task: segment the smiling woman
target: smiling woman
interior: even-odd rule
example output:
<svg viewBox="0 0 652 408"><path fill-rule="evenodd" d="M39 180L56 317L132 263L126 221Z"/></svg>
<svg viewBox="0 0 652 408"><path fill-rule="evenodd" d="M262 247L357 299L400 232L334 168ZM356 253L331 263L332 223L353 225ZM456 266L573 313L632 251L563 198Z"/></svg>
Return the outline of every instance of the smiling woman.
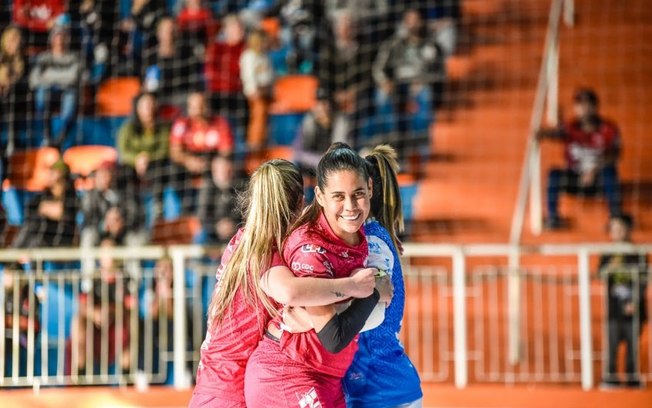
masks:
<svg viewBox="0 0 652 408"><path fill-rule="evenodd" d="M268 325L267 334L251 357L246 369L245 392L247 407L286 407L291 402L298 400L300 406L346 407L341 382L357 349L355 339L379 300L387 302L391 299L392 287L378 285L371 297L354 300L349 308L338 315L335 305L306 307L312 329L303 333L284 332L281 318L276 318ZM349 276L354 269L363 268L368 257L368 246L362 227L370 212L371 184L365 162L358 154L345 144L334 144L319 162L317 169L316 199L298 220L283 247L283 255L295 276L331 279Z"/></svg>

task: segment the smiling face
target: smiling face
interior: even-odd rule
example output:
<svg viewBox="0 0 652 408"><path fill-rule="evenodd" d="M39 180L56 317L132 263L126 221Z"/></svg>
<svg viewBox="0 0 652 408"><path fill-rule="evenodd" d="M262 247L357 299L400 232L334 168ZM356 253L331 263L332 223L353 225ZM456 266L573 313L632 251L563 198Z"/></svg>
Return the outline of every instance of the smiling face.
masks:
<svg viewBox="0 0 652 408"><path fill-rule="evenodd" d="M326 184L323 189L316 187L316 198L331 228L336 235L348 243L354 245L359 242L359 231L369 214L370 206L370 198L372 194L370 181L365 179L358 172L351 170L338 170L328 175Z"/></svg>

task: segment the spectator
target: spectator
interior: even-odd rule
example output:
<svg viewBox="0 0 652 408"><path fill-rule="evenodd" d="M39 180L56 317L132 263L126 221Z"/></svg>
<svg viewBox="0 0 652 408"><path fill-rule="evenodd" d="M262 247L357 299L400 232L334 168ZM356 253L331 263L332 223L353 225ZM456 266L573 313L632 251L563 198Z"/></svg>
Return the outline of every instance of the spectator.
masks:
<svg viewBox="0 0 652 408"><path fill-rule="evenodd" d="M359 42L356 29L358 24L346 8L333 13L332 18L335 38L334 42L325 44L320 54L320 70L318 74L320 86L326 89L335 98L334 115L336 123L334 140L351 143L361 148L364 143L362 136L367 134L366 127L373 113L373 81L371 73L371 66L373 59L374 46L365 46Z"/></svg>
<svg viewBox="0 0 652 408"><path fill-rule="evenodd" d="M579 89L575 95L574 100L574 107L576 116L573 120L554 129L543 129L538 132L538 138L551 138L563 141L565 146L566 168L554 168L550 170L548 178L547 198L548 214L546 221L546 226L551 229L561 228L563 224L558 212L558 201L560 192L579 193L592 195L601 189L606 195L611 216L618 215L621 211L619 183L616 165L621 148L621 139L619 130L616 124L602 117L598 111L599 102L596 93L590 89Z"/></svg>
<svg viewBox="0 0 652 408"><path fill-rule="evenodd" d="M443 55L438 45L427 37L424 23L420 13L414 9L404 12L402 25L394 36L382 45L373 66L373 76L379 88L377 103L380 117L385 119L381 125L383 131L390 134L398 131L398 135L394 138L394 143L402 162L406 161L408 154L419 151L426 155L429 151L429 127L434 119L433 100L433 86L441 80Z"/></svg>
<svg viewBox="0 0 652 408"><path fill-rule="evenodd" d="M27 29L27 43L31 46L42 47L47 41L47 32L53 27L58 16L66 11L66 0L14 0L13 5L13 21L22 28Z"/></svg>
<svg viewBox="0 0 652 408"><path fill-rule="evenodd" d="M0 97L1 99L0 108L2 116L3 128L7 129L8 139L6 149L8 154L12 151L15 140L15 135L19 121L19 118L24 120L27 106L27 101L26 97L28 90L26 78L26 60L22 52L22 38L20 30L15 26L9 26L3 32L0 41Z"/></svg>
<svg viewBox="0 0 652 408"><path fill-rule="evenodd" d="M211 95L211 110L228 118L234 126L236 134L240 135L245 126L247 113L247 105L242 92L242 85L240 77L240 59L244 49L244 29L237 16L230 15L224 18L221 39L215 41L209 45L206 56L205 72L207 87Z"/></svg>
<svg viewBox="0 0 652 408"><path fill-rule="evenodd" d="M117 44L114 40L115 36L115 28L118 22L118 7L116 2L111 0L82 0L78 11L80 15L83 37L82 41L84 53L88 55L85 59L92 67L91 78L96 83L110 75L110 70L118 61L110 61L118 55Z"/></svg>
<svg viewBox="0 0 652 408"><path fill-rule="evenodd" d="M615 368L618 357L618 350L621 342L625 342L627 350L626 359L626 386L640 387L640 372L638 367L639 337L647 319L647 311L646 300L648 267L647 256L641 253L612 253L601 256L599 266L599 276L606 281L606 289L608 301L607 314L608 340L607 346L608 352L603 381L603 385L607 386L620 385ZM613 242L619 244L631 243L632 218L628 215L612 216L609 221L609 233Z"/></svg>
<svg viewBox="0 0 652 408"><path fill-rule="evenodd" d="M183 192L184 200L184 212L188 213L192 208L189 191L192 187L193 178L204 175L208 172L211 158L217 154L228 154L232 152L234 143L231 129L227 120L219 116L211 118L208 114L204 95L196 91L187 98L187 118L180 118L174 123L170 136L170 158L178 167L176 178L177 190Z"/></svg>
<svg viewBox="0 0 652 408"><path fill-rule="evenodd" d="M38 55L35 64L30 73L29 83L31 88L35 91L35 109L36 119L44 122L44 140L46 144L60 146L69 128L73 122L77 105L77 90L80 77L80 64L78 56L68 50L68 31L65 26L55 25L50 32L50 49ZM53 132L50 128L50 101L59 94L61 98L60 116L62 123L61 128L52 139Z"/></svg>
<svg viewBox="0 0 652 408"><path fill-rule="evenodd" d="M242 180L236 179L233 160L230 155L218 155L212 159L210 176L205 181L199 197L198 213L202 228L203 238L201 243L208 244L226 244L237 231L238 226L242 220L241 215L237 209L238 194L242 187Z"/></svg>
<svg viewBox="0 0 652 408"><path fill-rule="evenodd" d="M247 42L247 49L242 53L240 61L240 70L244 93L248 100L249 108L249 124L247 132L247 143L250 151L259 152L264 146L267 133L267 119L271 95L271 90L274 74L270 59L267 55L267 39L263 30L255 30L249 34Z"/></svg>
<svg viewBox="0 0 652 408"><path fill-rule="evenodd" d="M161 19L157 27L157 34L158 44L153 53L148 55L146 59L147 68L144 80L144 88L149 92L156 93L158 101L162 105L182 106L186 99L188 91L199 89L202 83L201 72L201 62L191 49L187 55L182 54L183 49L177 44L174 21L172 18L166 17Z"/></svg>
<svg viewBox="0 0 652 408"><path fill-rule="evenodd" d="M64 247L72 245L75 237L76 225L75 220L78 206L76 192L69 178L69 170L64 161L60 159L49 168L47 180L47 186L44 192L35 197L28 205L26 212L25 221L12 244L13 248Z"/></svg>
<svg viewBox="0 0 652 408"><path fill-rule="evenodd" d="M96 246L105 235L111 235L118 245L142 245L145 241L142 222L141 206L135 195L127 193L129 185L121 191L115 181L115 165L110 162L106 162L97 169L93 175L94 185L92 189L86 192L82 199L81 207L84 220L80 238L80 245L83 250ZM86 275L91 274L93 267L93 259L88 257L82 260L82 269Z"/></svg>
<svg viewBox="0 0 652 408"><path fill-rule="evenodd" d="M98 276L93 281L90 291L81 293L79 299L79 306L77 314L73 316L71 323L71 334L66 346L66 356L64 372L68 375L74 374L83 375L101 374L102 367L101 362L105 356L109 365L119 364L122 371L129 371L131 359L130 342L130 314L135 306L133 282L124 276L120 263L114 260L112 255L107 253L100 256L98 268ZM105 238L100 244L103 249L110 249L116 247L116 242L109 238ZM87 361L87 347L92 347L92 361ZM119 355L117 351L118 345L122 351ZM77 363L73 369L73 362Z"/></svg>
<svg viewBox="0 0 652 408"><path fill-rule="evenodd" d="M140 76L142 73L144 55L149 55L153 54L152 50L156 48L157 41L156 34L156 28L161 20L166 14L165 0L134 0L128 17L121 22L120 29L119 48L125 50L121 56L123 60L119 65L122 70L117 74L131 76L135 75Z"/></svg>
<svg viewBox="0 0 652 408"><path fill-rule="evenodd" d="M202 0L183 0L184 6L179 13L176 20L180 34L182 47L193 49L197 53L202 55L205 54L205 47L214 36L217 28L217 24L213 17L210 9L204 6Z"/></svg>
<svg viewBox="0 0 652 408"><path fill-rule="evenodd" d="M327 151L333 140L333 115L332 102L329 97L328 92L323 89L318 89L315 104L311 111L305 115L298 133L293 144L293 148L294 154L293 161L299 165L304 175L309 174L314 176L317 165L323 154Z"/></svg>
<svg viewBox="0 0 652 408"><path fill-rule="evenodd" d="M137 192L138 186L142 186L151 191L153 203L152 218L156 220L162 216L162 199L164 186L169 181L169 129L158 122L156 111L156 99L153 94L143 93L135 99L132 117L123 124L118 133L117 146L121 161L131 173L130 180Z"/></svg>

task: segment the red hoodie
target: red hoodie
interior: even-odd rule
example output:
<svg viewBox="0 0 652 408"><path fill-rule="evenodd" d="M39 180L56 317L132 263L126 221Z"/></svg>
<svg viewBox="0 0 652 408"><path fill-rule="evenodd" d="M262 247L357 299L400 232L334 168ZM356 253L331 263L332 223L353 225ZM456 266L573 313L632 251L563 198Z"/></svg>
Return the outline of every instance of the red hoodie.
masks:
<svg viewBox="0 0 652 408"><path fill-rule="evenodd" d="M48 32L48 22L54 19L58 16L66 11L66 0L14 0L13 19L15 23L32 31L39 32Z"/></svg>
<svg viewBox="0 0 652 408"><path fill-rule="evenodd" d="M217 93L238 93L242 91L242 86L240 78L240 57L245 47L244 40L234 45L216 41L209 45L206 55L205 72L208 89L212 92Z"/></svg>

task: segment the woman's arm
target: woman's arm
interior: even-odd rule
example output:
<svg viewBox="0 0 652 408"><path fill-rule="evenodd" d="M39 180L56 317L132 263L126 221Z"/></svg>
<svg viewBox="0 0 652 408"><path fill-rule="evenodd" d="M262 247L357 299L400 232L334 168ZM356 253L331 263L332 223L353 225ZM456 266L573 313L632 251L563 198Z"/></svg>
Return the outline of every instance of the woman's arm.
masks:
<svg viewBox="0 0 652 408"><path fill-rule="evenodd" d="M333 279L328 279L309 277L297 277L286 266L278 266L270 269L261 280L262 287L265 293L281 304L293 306L316 306L329 305L350 298L364 298L370 296L374 291L376 269L370 268L361 269L347 278Z"/></svg>

